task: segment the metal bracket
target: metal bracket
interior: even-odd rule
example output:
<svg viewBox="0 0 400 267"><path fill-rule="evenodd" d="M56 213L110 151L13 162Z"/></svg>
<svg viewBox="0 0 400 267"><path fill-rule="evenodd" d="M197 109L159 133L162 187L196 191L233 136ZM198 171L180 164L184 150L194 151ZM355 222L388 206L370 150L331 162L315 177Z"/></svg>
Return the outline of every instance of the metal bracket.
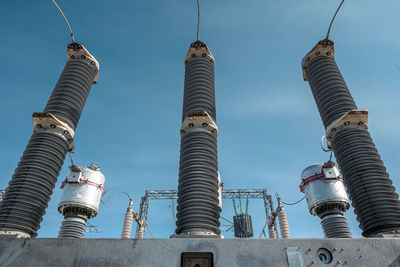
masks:
<svg viewBox="0 0 400 267"><path fill-rule="evenodd" d="M287 247L286 250L288 265L290 267L304 267L304 262L301 249L300 247Z"/></svg>
<svg viewBox="0 0 400 267"><path fill-rule="evenodd" d="M211 117L206 111L195 111L189 113L184 120L181 127L180 132L181 138L186 132L190 131L190 128L202 128L206 129L211 132L211 133L217 137L218 135L218 128L215 122Z"/></svg>
<svg viewBox="0 0 400 267"><path fill-rule="evenodd" d="M91 67L95 72L96 74L93 81L93 84L96 84L98 79L99 65L98 61L96 60L94 56L91 55L83 45L76 43L72 43L68 45L67 52L67 62L71 60L78 59L86 61Z"/></svg>
<svg viewBox="0 0 400 267"><path fill-rule="evenodd" d="M348 112L341 117L337 120L331 123L326 129L326 133L328 148L332 148L331 142L333 139L336 133L346 127L351 127L360 128L366 130L368 129L368 110L364 109L365 110L352 110Z"/></svg>
<svg viewBox="0 0 400 267"><path fill-rule="evenodd" d="M185 64L187 64L192 60L195 58L204 58L208 59L211 63L215 64L215 61L213 56L211 52L205 43L198 40L196 42L192 43L185 59Z"/></svg>
<svg viewBox="0 0 400 267"><path fill-rule="evenodd" d="M33 113L33 130L35 133L40 131L43 130L51 130L55 132L57 132L64 136L69 144L69 148L70 152L73 149L74 145L74 130L65 123L60 120L55 116L50 113L46 113L42 112L44 113Z"/></svg>
<svg viewBox="0 0 400 267"><path fill-rule="evenodd" d="M309 62L313 59L317 57L322 56L333 58L334 58L334 42L330 40L326 39L325 39L318 42L311 51L306 54L302 61L302 69L304 82L308 80L305 70Z"/></svg>
<svg viewBox="0 0 400 267"><path fill-rule="evenodd" d="M324 175L325 180L327 181L331 181L340 180L340 174L338 169L336 168L322 168L322 171Z"/></svg>

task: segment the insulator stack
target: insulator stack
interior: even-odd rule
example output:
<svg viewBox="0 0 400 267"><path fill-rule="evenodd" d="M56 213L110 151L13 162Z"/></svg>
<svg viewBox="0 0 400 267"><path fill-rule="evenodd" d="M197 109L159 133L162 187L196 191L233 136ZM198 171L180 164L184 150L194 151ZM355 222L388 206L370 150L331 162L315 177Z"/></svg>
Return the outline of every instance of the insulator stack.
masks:
<svg viewBox="0 0 400 267"><path fill-rule="evenodd" d="M219 218L220 212L218 196L218 180L217 141L218 129L215 120L214 58L204 42L197 41L192 43L185 61L185 76L183 110L181 133L181 142L177 215L176 231L177 237L219 237Z"/></svg>
<svg viewBox="0 0 400 267"><path fill-rule="evenodd" d="M326 162L328 163L315 164L308 167L302 172L300 190L305 194L309 210L311 214L318 216L322 219L321 223L326 238L351 238L351 233L349 227L348 229L347 221L343 214L349 207L349 201L337 165L331 161Z"/></svg>
<svg viewBox="0 0 400 267"><path fill-rule="evenodd" d="M268 230L269 238L277 238L277 233L274 225L272 224L273 225L268 225Z"/></svg>
<svg viewBox="0 0 400 267"><path fill-rule="evenodd" d="M253 234L254 236L251 216L247 214L240 214L233 216L234 233L235 237L240 238L249 238L253 236Z"/></svg>
<svg viewBox="0 0 400 267"><path fill-rule="evenodd" d="M280 229L281 238L289 238L291 237L290 234L288 222L286 213L282 205L280 206L280 210L278 214L279 229Z"/></svg>
<svg viewBox="0 0 400 267"><path fill-rule="evenodd" d="M137 229L135 237L137 239L143 239L145 235L145 228L143 227L141 227Z"/></svg>
<svg viewBox="0 0 400 267"><path fill-rule="evenodd" d="M121 238L130 238L131 236L131 232L134 216L133 204L133 200L131 198L126 212L124 217L124 221L122 231Z"/></svg>
<svg viewBox="0 0 400 267"><path fill-rule="evenodd" d="M59 238L83 238L86 228L86 223L88 219L93 218L97 215L102 195L105 193L104 187L105 177L100 171L100 167L92 163L90 167L78 167L73 164L70 168L71 172L63 182L62 187L64 190L57 210L64 215L64 220L62 223L59 233Z"/></svg>
<svg viewBox="0 0 400 267"><path fill-rule="evenodd" d="M368 112L364 110L358 110L356 105L334 59L334 45L332 41L326 39L319 42L305 57L302 63L304 80L308 80L325 128L328 144L333 150L344 177L360 226L363 231L363 236L372 237L381 234L392 233L400 230L400 202L384 165L368 131Z"/></svg>
<svg viewBox="0 0 400 267"><path fill-rule="evenodd" d="M73 43L68 46L67 63L51 96L45 108L43 113L33 113L33 120L34 131L24 152L0 204L0 235L16 235L22 237L35 237L39 228L48 203L67 152L73 148L74 133L92 84L96 83L99 65L95 58L81 45L77 43Z"/></svg>

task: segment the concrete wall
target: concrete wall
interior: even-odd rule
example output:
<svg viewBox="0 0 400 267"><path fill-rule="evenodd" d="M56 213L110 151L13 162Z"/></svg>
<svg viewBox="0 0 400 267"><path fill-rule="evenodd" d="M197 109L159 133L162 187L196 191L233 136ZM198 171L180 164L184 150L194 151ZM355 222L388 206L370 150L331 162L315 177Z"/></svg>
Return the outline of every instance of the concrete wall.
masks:
<svg viewBox="0 0 400 267"><path fill-rule="evenodd" d="M214 267L225 266L287 266L291 267L304 266L310 267L343 266L347 267L354 266L400 266L400 239L139 239L83 239L79 240L65 239L13 239L5 238L0 240L0 266L36 266L134 266L181 267L181 252L213 252ZM324 248L330 251L333 257L332 264L322 264L318 258L317 253L318 248Z"/></svg>

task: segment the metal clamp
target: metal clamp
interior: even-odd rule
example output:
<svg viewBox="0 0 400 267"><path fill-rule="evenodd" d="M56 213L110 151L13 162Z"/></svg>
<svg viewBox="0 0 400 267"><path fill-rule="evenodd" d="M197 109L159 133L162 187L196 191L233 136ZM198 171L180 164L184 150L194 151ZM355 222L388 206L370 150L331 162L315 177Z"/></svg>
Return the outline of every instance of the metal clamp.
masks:
<svg viewBox="0 0 400 267"><path fill-rule="evenodd" d="M336 133L346 127L351 127L360 128L366 130L368 129L368 110L364 109L365 110L352 110L343 115L343 116L329 125L326 129L326 133L328 148L332 148L331 143Z"/></svg>
<svg viewBox="0 0 400 267"><path fill-rule="evenodd" d="M218 128L215 122L211 117L206 111L195 111L189 113L184 120L181 127L180 132L181 138L186 132L190 131L190 128L202 128L206 129L211 132L214 136L218 137Z"/></svg>
<svg viewBox="0 0 400 267"><path fill-rule="evenodd" d="M83 45L76 43L72 43L68 45L67 54L67 62L71 60L78 59L86 61L89 64L96 74L93 81L93 85L97 83L99 68L99 64L95 57L91 55Z"/></svg>
<svg viewBox="0 0 400 267"><path fill-rule="evenodd" d="M210 62L214 64L215 62L214 58L211 52L205 43L198 40L196 42L192 43L185 59L185 64L187 64L192 60L196 58L205 58L209 60Z"/></svg>
<svg viewBox="0 0 400 267"><path fill-rule="evenodd" d="M309 62L313 59L317 57L322 56L333 58L334 58L334 42L330 40L326 39L325 39L318 42L311 51L306 54L302 61L302 69L304 82L308 80L305 70Z"/></svg>
<svg viewBox="0 0 400 267"><path fill-rule="evenodd" d="M8 231L7 230L4 230L0 231L0 237L18 238L31 238L31 236L25 232L12 230Z"/></svg>
<svg viewBox="0 0 400 267"><path fill-rule="evenodd" d="M74 145L74 130L65 123L60 120L55 116L50 113L46 113L42 112L44 113L33 113L33 130L35 133L40 131L43 130L51 130L59 133L64 136L69 144L69 148L70 152L73 149Z"/></svg>

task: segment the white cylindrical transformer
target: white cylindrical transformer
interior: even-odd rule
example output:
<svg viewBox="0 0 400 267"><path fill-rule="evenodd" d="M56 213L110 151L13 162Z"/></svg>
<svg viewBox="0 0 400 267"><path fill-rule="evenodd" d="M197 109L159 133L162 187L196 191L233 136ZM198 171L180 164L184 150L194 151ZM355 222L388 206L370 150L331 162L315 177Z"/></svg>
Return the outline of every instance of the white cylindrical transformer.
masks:
<svg viewBox="0 0 400 267"><path fill-rule="evenodd" d="M71 172L64 181L61 186L64 190L61 200L58 206L58 211L64 215L64 219L59 232L59 238L82 238L85 232L87 220L96 216L99 208L101 198L105 191L104 187L105 179L104 175L100 171L100 167L92 163L89 167L80 167L73 165L70 168Z"/></svg>
<svg viewBox="0 0 400 267"><path fill-rule="evenodd" d="M348 227L346 219L343 214L349 207L349 200L336 163L329 161L323 164L314 164L308 167L302 172L300 190L305 194L308 205L308 208L311 214L318 216L322 219L321 224L326 238L351 238L351 233Z"/></svg>
<svg viewBox="0 0 400 267"><path fill-rule="evenodd" d="M98 165L92 164L88 167L83 167L71 166L71 172L62 185L64 191L59 204L58 207L59 212L64 214L64 210L69 207L82 208L90 212L89 218L92 218L96 216L99 208L101 198L105 191L104 187L105 179Z"/></svg>
<svg viewBox="0 0 400 267"><path fill-rule="evenodd" d="M301 175L301 180L300 190L305 194L310 214L317 215L316 209L322 205L330 203L341 203L346 211L349 207L349 200L339 171L336 164L330 168L323 168L324 164L320 163L321 164L314 164L304 169Z"/></svg>

